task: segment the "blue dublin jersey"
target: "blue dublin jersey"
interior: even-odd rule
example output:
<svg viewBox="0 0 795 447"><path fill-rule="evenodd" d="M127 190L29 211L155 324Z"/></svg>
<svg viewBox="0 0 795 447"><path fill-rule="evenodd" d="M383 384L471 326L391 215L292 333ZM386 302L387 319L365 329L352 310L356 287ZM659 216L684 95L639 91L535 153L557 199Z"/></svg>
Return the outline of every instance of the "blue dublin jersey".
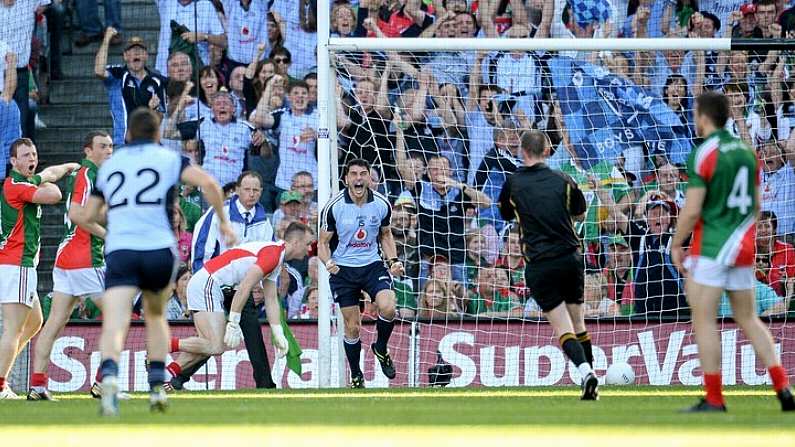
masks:
<svg viewBox="0 0 795 447"><path fill-rule="evenodd" d="M369 190L367 200L361 207L354 203L346 189L334 196L323 209L321 215L321 229L325 231L334 233L330 245L333 259L338 266L359 267L368 265L381 260L379 245L379 235L382 228L390 226L391 214L391 207L388 200L383 195Z"/></svg>

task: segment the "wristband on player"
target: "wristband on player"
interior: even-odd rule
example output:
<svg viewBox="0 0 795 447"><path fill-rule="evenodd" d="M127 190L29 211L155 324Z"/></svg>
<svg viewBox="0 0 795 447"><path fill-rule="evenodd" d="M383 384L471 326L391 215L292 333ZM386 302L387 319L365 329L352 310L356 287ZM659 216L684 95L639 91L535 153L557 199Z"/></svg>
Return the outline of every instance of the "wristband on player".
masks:
<svg viewBox="0 0 795 447"><path fill-rule="evenodd" d="M238 324L240 323L241 315L241 313L233 311L229 313L229 316L228 321L231 322Z"/></svg>

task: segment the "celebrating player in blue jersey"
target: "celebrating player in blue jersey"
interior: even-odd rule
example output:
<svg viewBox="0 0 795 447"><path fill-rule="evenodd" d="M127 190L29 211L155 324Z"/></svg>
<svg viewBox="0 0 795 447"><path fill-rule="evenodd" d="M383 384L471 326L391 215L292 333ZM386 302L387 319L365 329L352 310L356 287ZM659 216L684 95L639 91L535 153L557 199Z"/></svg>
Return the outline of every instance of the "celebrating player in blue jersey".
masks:
<svg viewBox="0 0 795 447"><path fill-rule="evenodd" d="M331 275L330 282L331 291L343 314L345 327L344 347L351 372L351 388L364 388L365 382L360 366L361 343L359 337L361 321L360 300L364 291L376 302L379 314L377 322L377 340L371 347L386 377L393 379L396 374L387 346L393 329L396 303L395 294L392 289L392 276L403 276L404 268L397 258L397 250L390 228L391 206L384 196L370 189L371 175L369 162L358 159L348 162L344 176L346 188L331 199L321 212L321 230L318 247L319 257ZM389 265L388 271L379 250L379 245Z"/></svg>
<svg viewBox="0 0 795 447"><path fill-rule="evenodd" d="M177 260L175 235L171 225L177 185L180 181L200 188L220 218L219 229L230 245L234 245L236 237L224 210L222 190L216 181L199 167L189 165L184 156L158 145L160 120L155 112L141 107L131 114L127 131L129 144L113 154L98 171L95 188L85 207L73 216L73 222L84 227L96 222L103 206L107 206L107 232L105 240L106 264L105 292L103 298L103 323L100 341L102 389L101 414L108 416L118 415L118 362L130 322L133 298L139 291L143 293L149 367L150 407L153 411L165 411L166 398L163 387L169 336L164 311L166 301L176 275Z"/></svg>

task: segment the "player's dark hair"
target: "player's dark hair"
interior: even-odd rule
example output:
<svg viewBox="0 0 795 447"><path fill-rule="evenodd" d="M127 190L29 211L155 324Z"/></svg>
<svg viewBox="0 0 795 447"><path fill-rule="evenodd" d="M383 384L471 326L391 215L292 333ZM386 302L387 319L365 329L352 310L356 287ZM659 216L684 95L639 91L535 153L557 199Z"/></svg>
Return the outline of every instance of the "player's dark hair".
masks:
<svg viewBox="0 0 795 447"><path fill-rule="evenodd" d="M773 228L774 235L777 231L777 218L776 214L772 211L761 211L759 214L759 221L766 220L770 220L771 224Z"/></svg>
<svg viewBox="0 0 795 447"><path fill-rule="evenodd" d="M289 224L284 233L284 240L289 240L295 237L304 235L311 232L310 227L300 222L293 222Z"/></svg>
<svg viewBox="0 0 795 447"><path fill-rule="evenodd" d="M106 137L110 138L111 137L109 133L105 131L101 130L95 130L89 132L86 136L84 140L83 147L85 148L89 148L93 145L93 141L95 137Z"/></svg>
<svg viewBox="0 0 795 447"><path fill-rule="evenodd" d="M370 164L367 160L361 159L354 159L349 161L346 165L344 170L343 177L347 176L350 169L355 166L361 167L367 169L368 171L372 168Z"/></svg>
<svg viewBox="0 0 795 447"><path fill-rule="evenodd" d="M10 147L10 157L16 157L18 148L22 146L26 146L35 147L35 146L32 140L28 138L19 138L13 142Z"/></svg>
<svg viewBox="0 0 795 447"><path fill-rule="evenodd" d="M240 186L241 185L243 180L247 177L251 177L255 178L259 181L260 187L263 187L264 185L262 176L257 172L255 171L243 171L238 177L236 182L236 186Z"/></svg>
<svg viewBox="0 0 795 447"><path fill-rule="evenodd" d="M699 95L696 100L696 110L698 114L706 116L715 127L719 128L723 128L728 120L730 113L730 108L728 99L724 94L711 91Z"/></svg>
<svg viewBox="0 0 795 447"><path fill-rule="evenodd" d="M133 111L128 120L127 130L130 141L141 140L156 140L160 132L160 116L152 110L146 107L139 107Z"/></svg>
<svg viewBox="0 0 795 447"><path fill-rule="evenodd" d="M543 156L545 150L550 143L546 134L538 130L530 130L523 133L521 137L521 148L529 157L539 158Z"/></svg>

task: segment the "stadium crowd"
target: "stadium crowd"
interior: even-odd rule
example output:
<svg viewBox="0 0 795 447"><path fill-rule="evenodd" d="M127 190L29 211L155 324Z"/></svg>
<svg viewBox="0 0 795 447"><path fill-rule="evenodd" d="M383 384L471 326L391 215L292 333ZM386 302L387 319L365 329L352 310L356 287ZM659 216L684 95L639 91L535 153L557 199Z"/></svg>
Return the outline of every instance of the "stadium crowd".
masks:
<svg viewBox="0 0 795 447"><path fill-rule="evenodd" d="M692 99L704 90L719 90L730 96L733 107L729 129L757 150L762 163L762 212L757 231L757 298L760 315L778 315L795 309L795 132L795 58L788 52L665 51L565 53L571 60L594 67L658 100L671 117L680 151L649 141L635 142L616 154L595 159L573 142L573 132L597 133L604 122L577 110L559 93L548 52L480 52L348 53L335 55L339 166L360 157L372 163L374 185L393 202L391 226L407 275L395 281L401 318L541 317L524 280L524 260L517 230L501 219L496 204L504 180L521 165L519 142L523 129L545 130L552 145L549 165L571 176L585 193L589 206L585 220L578 225L586 261L586 301L588 317L644 316L651 319L687 315L682 278L671 263L670 246L678 210L683 207L687 155L697 145L692 122ZM126 115L137 107L148 107L162 114L162 142L202 166L223 184L245 227L267 221L276 239L296 220L317 228L317 2L312 0L158 0L160 31L157 44L123 32L119 0L105 0L104 31L93 0L76 0L81 29L74 46L100 42L93 71L106 87L116 147L124 143ZM331 12L332 36L394 38L431 37L571 38L632 37L795 37L795 2L782 0L334 0ZM35 138L37 82L62 79L59 63L64 22L64 2L57 0L2 0L0 22L13 24L0 30L0 144L5 164L10 144L20 136ZM183 187L173 220L183 262L168 310L169 319L187 319L185 288L195 254L215 251L200 221L206 208L196 191ZM283 270L278 291L291 319L315 319L318 311L318 260L311 255ZM88 299L75 312L74 318L98 318L97 308ZM109 48L123 44L123 65L108 65ZM261 291L254 291L254 301L261 304Z"/></svg>

